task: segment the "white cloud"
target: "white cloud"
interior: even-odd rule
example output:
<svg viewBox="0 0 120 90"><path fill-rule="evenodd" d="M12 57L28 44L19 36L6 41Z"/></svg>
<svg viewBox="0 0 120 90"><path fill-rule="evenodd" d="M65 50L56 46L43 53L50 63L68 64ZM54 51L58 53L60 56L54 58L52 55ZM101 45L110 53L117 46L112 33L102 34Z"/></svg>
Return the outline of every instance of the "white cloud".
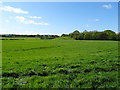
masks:
<svg viewBox="0 0 120 90"><path fill-rule="evenodd" d="M5 20L6 24L7 23L11 22L9 20Z"/></svg>
<svg viewBox="0 0 120 90"><path fill-rule="evenodd" d="M2 4L2 1L0 0L0 4Z"/></svg>
<svg viewBox="0 0 120 90"><path fill-rule="evenodd" d="M95 19L90 19L87 21L92 22L99 22L101 20L97 18Z"/></svg>
<svg viewBox="0 0 120 90"><path fill-rule="evenodd" d="M28 14L29 12L28 11L24 11L20 8L16 8L9 6L2 6L1 8L0 6L0 10L11 12L13 12L18 14L22 13L20 14Z"/></svg>
<svg viewBox="0 0 120 90"><path fill-rule="evenodd" d="M24 23L24 24L28 24L41 25L50 25L47 23L40 23L36 22L33 20L29 20L22 16L16 16L15 18L17 22Z"/></svg>
<svg viewBox="0 0 120 90"><path fill-rule="evenodd" d="M40 23L33 20L30 20L22 16L17 16L15 17L14 17L16 21L24 24L28 24L41 25L45 25L45 26L50 24L46 23ZM1 10L9 12L11 12L19 14L27 14L30 12L26 11L25 11L20 8L16 8L9 6L1 6L0 9ZM25 16L33 19L40 19L43 17L33 16ZM10 21L6 20L4 21L7 23ZM10 19L12 19L11 17Z"/></svg>
<svg viewBox="0 0 120 90"><path fill-rule="evenodd" d="M102 7L107 9L111 9L113 6L109 4L110 5L102 5Z"/></svg>
<svg viewBox="0 0 120 90"><path fill-rule="evenodd" d="M87 28L91 27L87 24L84 26Z"/></svg>
<svg viewBox="0 0 120 90"><path fill-rule="evenodd" d="M100 19L95 19L96 22L100 21Z"/></svg>
<svg viewBox="0 0 120 90"><path fill-rule="evenodd" d="M30 18L37 19L41 19L43 17L31 16L27 16Z"/></svg>

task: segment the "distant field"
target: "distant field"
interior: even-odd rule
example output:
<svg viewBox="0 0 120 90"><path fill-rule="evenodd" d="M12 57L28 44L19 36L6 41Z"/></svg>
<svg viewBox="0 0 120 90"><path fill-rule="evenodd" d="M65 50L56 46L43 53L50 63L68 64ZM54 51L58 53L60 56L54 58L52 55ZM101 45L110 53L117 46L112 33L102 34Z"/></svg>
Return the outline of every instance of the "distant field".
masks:
<svg viewBox="0 0 120 90"><path fill-rule="evenodd" d="M2 48L3 46L2 53L2 62L3 74L2 72L3 77L2 78L3 88L107 88L118 87L118 69L117 67L119 66L118 61L118 41L99 41L89 40L91 41L85 40L76 40L68 39L66 40L62 39L48 40L30 39L27 39L23 40L2 40Z"/></svg>
<svg viewBox="0 0 120 90"><path fill-rule="evenodd" d="M5 40L14 39L19 39L17 40L25 39L23 40L28 39L39 39L41 38L31 37L0 37L0 39L7 39Z"/></svg>

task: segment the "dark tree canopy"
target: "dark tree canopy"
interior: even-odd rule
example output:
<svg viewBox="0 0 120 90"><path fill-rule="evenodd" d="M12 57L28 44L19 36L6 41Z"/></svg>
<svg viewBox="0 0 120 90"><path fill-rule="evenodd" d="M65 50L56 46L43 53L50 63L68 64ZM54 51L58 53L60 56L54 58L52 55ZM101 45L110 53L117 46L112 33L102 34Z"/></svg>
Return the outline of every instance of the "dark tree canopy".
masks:
<svg viewBox="0 0 120 90"><path fill-rule="evenodd" d="M69 34L62 34L61 37L70 37L76 40L119 40L120 42L120 32L118 33L113 32L115 31L109 30L104 30L103 32L93 31L88 31L86 30L82 32L79 32L79 30L76 30L71 33ZM53 39L59 37L61 36L55 35L38 35L40 34L34 35L22 35L10 34L6 34L4 35L0 35L2 37L34 37L42 39Z"/></svg>
<svg viewBox="0 0 120 90"><path fill-rule="evenodd" d="M75 32L69 34L70 37L75 39L76 40L119 40L120 38L120 33L116 34L114 31L110 30L106 30L102 32L94 31L89 31L89 33L86 29L85 31L81 33L77 30L73 31Z"/></svg>

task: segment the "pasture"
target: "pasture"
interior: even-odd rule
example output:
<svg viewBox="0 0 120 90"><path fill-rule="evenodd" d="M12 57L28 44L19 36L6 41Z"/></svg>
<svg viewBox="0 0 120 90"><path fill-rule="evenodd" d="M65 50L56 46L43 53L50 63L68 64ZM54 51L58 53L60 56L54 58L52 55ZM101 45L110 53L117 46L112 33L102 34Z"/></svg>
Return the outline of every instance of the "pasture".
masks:
<svg viewBox="0 0 120 90"><path fill-rule="evenodd" d="M106 41L84 40L60 39L47 40L33 39L27 39L23 40L2 40L2 80L3 88L115 88L119 86L118 83L118 65L119 67L118 60L118 41Z"/></svg>

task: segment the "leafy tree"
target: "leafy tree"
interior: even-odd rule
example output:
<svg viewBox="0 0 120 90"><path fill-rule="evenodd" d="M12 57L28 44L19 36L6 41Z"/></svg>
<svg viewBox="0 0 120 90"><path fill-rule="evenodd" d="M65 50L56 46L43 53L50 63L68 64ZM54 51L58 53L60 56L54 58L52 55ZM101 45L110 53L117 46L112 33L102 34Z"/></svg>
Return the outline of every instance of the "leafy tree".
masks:
<svg viewBox="0 0 120 90"><path fill-rule="evenodd" d="M80 32L77 30L73 31L75 32L69 34L70 36L71 37L75 39L76 40L80 40Z"/></svg>
<svg viewBox="0 0 120 90"><path fill-rule="evenodd" d="M62 34L61 37L68 37L70 35L66 34Z"/></svg>
<svg viewBox="0 0 120 90"><path fill-rule="evenodd" d="M99 32L96 31L92 33L92 40L98 40L99 38Z"/></svg>
<svg viewBox="0 0 120 90"><path fill-rule="evenodd" d="M117 40L120 41L120 31L117 35Z"/></svg>
<svg viewBox="0 0 120 90"><path fill-rule="evenodd" d="M103 32L107 34L107 40L116 40L116 36L117 37L115 32L111 30L106 30Z"/></svg>
<svg viewBox="0 0 120 90"><path fill-rule="evenodd" d="M84 35L84 40L90 40L91 36L89 32L85 32Z"/></svg>
<svg viewBox="0 0 120 90"><path fill-rule="evenodd" d="M38 34L35 36L38 38L40 38L40 35Z"/></svg>

